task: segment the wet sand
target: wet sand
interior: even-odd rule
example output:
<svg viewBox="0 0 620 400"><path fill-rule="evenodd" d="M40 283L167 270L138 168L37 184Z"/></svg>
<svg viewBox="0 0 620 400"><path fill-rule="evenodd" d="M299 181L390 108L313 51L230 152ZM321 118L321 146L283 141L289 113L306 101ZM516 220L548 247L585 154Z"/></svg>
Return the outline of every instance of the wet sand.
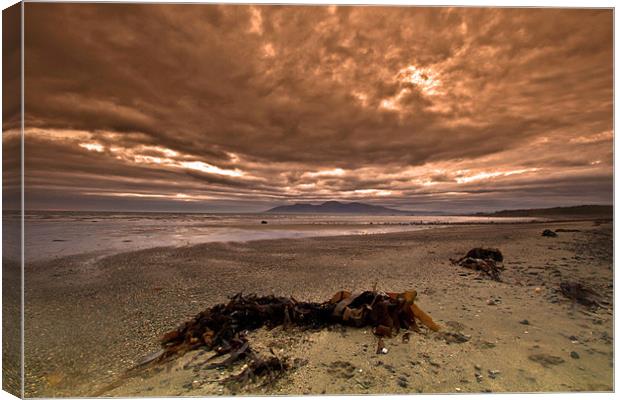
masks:
<svg viewBox="0 0 620 400"><path fill-rule="evenodd" d="M460 226L389 234L258 241L242 243L215 243L177 248L159 248L96 258L87 254L26 265L26 396L158 396L231 394L219 381L231 373L202 368L209 352L192 352L159 371L132 378L118 378L142 356L158 348L158 337L208 307L224 301L236 292L283 295L311 301L324 301L341 288L357 291L373 288L389 291L418 290L418 304L449 332L461 332L470 339L463 343L449 343L439 334L431 332L412 333L410 343L402 343L401 336L385 340L388 354L375 355L377 340L368 329L347 328L316 331L260 330L251 334L251 345L260 352L274 351L305 363L269 387L245 386L239 394L356 393L598 391L613 391L613 302L612 223L580 222ZM478 273L452 265L448 259L460 257L475 246L498 247L505 255L503 283L480 278ZM593 312L561 296L558 283L565 280L578 281L594 289L607 304ZM580 232L561 232L557 238L540 237L543 229L576 229Z"/></svg>

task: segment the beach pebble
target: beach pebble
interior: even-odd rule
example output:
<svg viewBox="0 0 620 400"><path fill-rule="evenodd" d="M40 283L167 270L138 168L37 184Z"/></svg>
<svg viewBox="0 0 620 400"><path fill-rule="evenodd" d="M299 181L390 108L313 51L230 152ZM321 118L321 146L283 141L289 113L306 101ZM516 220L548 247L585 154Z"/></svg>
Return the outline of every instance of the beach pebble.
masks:
<svg viewBox="0 0 620 400"><path fill-rule="evenodd" d="M526 319L523 320L518 323L525 325L529 325L529 321Z"/></svg>
<svg viewBox="0 0 620 400"><path fill-rule="evenodd" d="M495 379L500 373L500 371L498 370L488 370L488 377L492 379Z"/></svg>
<svg viewBox="0 0 620 400"><path fill-rule="evenodd" d="M578 353L574 351L571 351L570 354L571 358L575 359L579 359L580 357Z"/></svg>

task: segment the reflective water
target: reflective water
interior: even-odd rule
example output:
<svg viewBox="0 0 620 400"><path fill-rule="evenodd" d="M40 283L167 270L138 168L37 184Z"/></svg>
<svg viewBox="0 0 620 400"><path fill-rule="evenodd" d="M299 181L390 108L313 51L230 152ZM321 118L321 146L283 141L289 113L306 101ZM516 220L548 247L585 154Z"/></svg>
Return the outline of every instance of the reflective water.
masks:
<svg viewBox="0 0 620 400"><path fill-rule="evenodd" d="M426 216L422 217L408 216L310 215L226 214L130 213L81 212L28 212L25 216L26 261L32 261L75 254L99 252L103 254L162 246L179 246L209 242L245 241L267 239L314 237L321 236L371 234L416 230L453 224L521 222L529 222L533 218L499 218L456 216ZM7 218L16 219L17 215Z"/></svg>

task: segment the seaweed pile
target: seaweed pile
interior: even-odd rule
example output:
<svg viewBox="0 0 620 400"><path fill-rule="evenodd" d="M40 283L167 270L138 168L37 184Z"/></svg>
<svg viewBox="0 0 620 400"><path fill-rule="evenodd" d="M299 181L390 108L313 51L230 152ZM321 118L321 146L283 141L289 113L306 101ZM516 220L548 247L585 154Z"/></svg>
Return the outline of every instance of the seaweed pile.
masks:
<svg viewBox="0 0 620 400"><path fill-rule="evenodd" d="M418 322L435 332L441 328L415 304L416 290L399 293L388 293L368 290L357 295L347 291L339 291L330 300L320 303L298 301L291 297L262 296L237 294L226 304L219 304L203 311L174 330L167 333L161 339L162 350L141 364L161 363L182 355L189 351L201 348L216 352L213 357L229 355L223 362L210 364L207 368L228 368L243 359L248 366L239 374L231 376L228 380L243 384L261 377L269 377L273 380L292 367L287 359L280 359L274 355L266 359L259 356L253 351L247 337L247 332L264 327L270 329L277 326L290 327L294 326L309 329L318 329L337 324L359 327L372 327L374 335L381 337L389 337L398 333L401 328L419 331Z"/></svg>
<svg viewBox="0 0 620 400"><path fill-rule="evenodd" d="M500 274L504 267L501 263L503 262L503 256L500 250L493 248L473 248L463 257L457 260L451 260L452 263L468 269L484 272L487 276L496 281L501 281Z"/></svg>

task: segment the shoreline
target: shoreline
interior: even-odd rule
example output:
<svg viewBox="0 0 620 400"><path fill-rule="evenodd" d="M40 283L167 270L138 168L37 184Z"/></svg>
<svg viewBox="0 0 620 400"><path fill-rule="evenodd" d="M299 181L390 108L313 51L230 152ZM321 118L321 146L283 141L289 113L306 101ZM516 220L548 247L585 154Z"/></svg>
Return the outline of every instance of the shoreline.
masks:
<svg viewBox="0 0 620 400"><path fill-rule="evenodd" d="M370 333L348 327L342 332L256 332L258 343L274 343L291 355L308 356L308 365L295 371L266 392L259 388L249 388L240 394L297 393L368 393L455 392L457 387L464 392L496 391L581 390L609 390L613 387L611 361L612 308L592 314L574 308L554 291L560 279L578 279L592 285L611 303L611 227L608 223L553 221L534 224L485 224L379 234L198 244L187 247L162 247L117 254L86 262L81 255L37 263L27 274L26 347L26 393L30 396L86 396L114 381L141 357L158 348L157 338L183 321L238 292L292 296L300 300L324 301L339 289L362 290L377 283L381 291L418 290L418 304L443 326L472 336L466 344L446 344L432 334L411 336L410 350L394 338L386 342L391 352L384 356L374 355L375 338ZM194 376L180 366L180 371L127 381L103 395L196 395L219 394L222 386L201 375L197 385L183 387ZM478 274L450 265L449 260L477 246L500 247L506 257L505 283L478 279ZM349 385L327 372L337 356L364 371L359 376L360 384ZM529 353L542 351L563 359L559 366L543 367L527 358ZM497 377L476 381L472 363L503 372ZM583 325L600 332L598 337L576 344L561 335L582 337ZM547 229L572 228L581 232L561 233L559 238L541 238L542 223ZM522 375L530 368L541 374L532 381ZM569 356L568 347L575 347L581 356L578 362ZM501 304L490 306L485 303L491 298L500 299ZM519 320L530 320L527 334ZM377 362L393 366L395 375ZM443 367L437 368L425 361L429 358ZM317 382L316 390L303 382ZM162 384L166 379L184 384ZM582 260L583 252L593 253ZM70 341L68 332L76 332ZM453 368L453 360L461 370Z"/></svg>
<svg viewBox="0 0 620 400"><path fill-rule="evenodd" d="M89 257L93 259L145 250L163 248L176 248L213 243L247 243L261 241L333 237L350 237L370 235L382 235L406 232L413 232L425 229L476 226L497 225L552 224L579 223L583 222L604 223L613 222L613 218L593 218L559 220L558 219L496 222L492 221L488 222L435 222L367 223L350 224L338 223L319 223L285 224L272 223L263 225L237 224L226 225L208 224L198 224L198 228L212 227L222 231L230 230L232 237L235 229L246 234L247 239L243 239L243 233L236 233L237 238L226 239L222 238L209 239L198 234L199 239L194 242L189 240L182 244L172 242L166 245L165 240L154 246L152 241L147 244L132 240L124 240L119 244L107 248L75 253L63 253L64 249L57 254L44 256L26 254L27 264L42 264L53 260L69 257ZM264 231L279 232L288 232L290 236L260 237L252 237L251 233L259 233ZM60 242L64 245L72 242L64 239L56 239L52 242ZM386 228L398 228L393 231L379 231ZM316 235L312 234L306 235L310 231L315 231ZM509 219L514 217L498 217ZM341 233L333 233L341 229Z"/></svg>

